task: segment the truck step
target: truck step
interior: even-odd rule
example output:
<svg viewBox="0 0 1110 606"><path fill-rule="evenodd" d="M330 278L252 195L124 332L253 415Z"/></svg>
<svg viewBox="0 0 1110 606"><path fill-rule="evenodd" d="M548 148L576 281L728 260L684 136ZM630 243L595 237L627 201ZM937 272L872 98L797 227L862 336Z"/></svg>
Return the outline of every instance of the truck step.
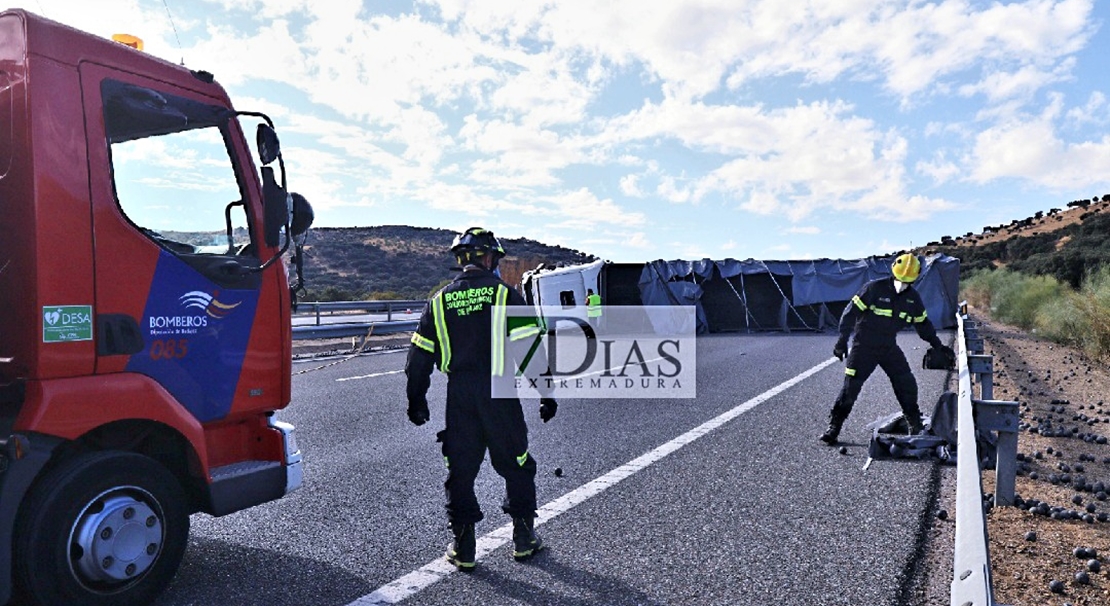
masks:
<svg viewBox="0 0 1110 606"><path fill-rule="evenodd" d="M241 477L248 476L269 468L280 468L282 464L276 461L254 460L249 460L223 466L217 467L211 469L211 475L213 482L221 482Z"/></svg>

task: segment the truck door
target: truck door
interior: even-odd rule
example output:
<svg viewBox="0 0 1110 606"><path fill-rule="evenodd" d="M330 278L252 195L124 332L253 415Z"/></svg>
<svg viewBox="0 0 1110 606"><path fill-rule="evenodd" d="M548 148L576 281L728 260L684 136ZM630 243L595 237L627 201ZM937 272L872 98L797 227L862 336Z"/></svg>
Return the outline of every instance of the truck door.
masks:
<svg viewBox="0 0 1110 606"><path fill-rule="evenodd" d="M286 283L280 262L260 272L260 255L272 253L263 246L257 179L239 128L220 89L197 80L193 89L87 62L80 65L86 122L94 237L98 374L129 371L150 377L201 422L223 419L241 412L280 408L287 382L282 382L283 336L280 320Z"/></svg>

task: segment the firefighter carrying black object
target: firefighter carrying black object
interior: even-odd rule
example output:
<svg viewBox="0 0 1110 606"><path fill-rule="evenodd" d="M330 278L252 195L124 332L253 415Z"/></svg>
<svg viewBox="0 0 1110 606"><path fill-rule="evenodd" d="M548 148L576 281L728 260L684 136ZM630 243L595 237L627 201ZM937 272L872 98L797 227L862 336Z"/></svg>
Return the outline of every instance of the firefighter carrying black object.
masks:
<svg viewBox="0 0 1110 606"><path fill-rule="evenodd" d="M434 365L447 375L446 428L437 434L449 470L445 486L447 516L455 539L445 557L460 570L471 571L476 565L475 524L484 517L475 495L474 483L487 449L495 471L505 479L507 496L502 507L513 519L514 559L526 560L544 546L534 529L537 505L535 482L537 462L528 449L527 424L518 398L492 398L491 378L513 372L513 360L522 357L515 351L505 352L506 339L511 348L533 343L541 328L534 318L507 318L506 309L510 306L526 306L524 298L494 273L505 251L491 231L472 227L456 237L451 249L463 273L433 296L425 308L412 341L406 366L408 417L416 426L427 422L430 415L426 398ZM545 423L556 415L557 402L547 396L540 401L540 416ZM493 322L503 323L508 339L492 337Z"/></svg>
<svg viewBox="0 0 1110 606"><path fill-rule="evenodd" d="M917 434L923 429L921 413L917 403L918 389L915 378L905 356L896 341L897 332L911 324L920 337L938 350L951 350L940 341L928 317L920 295L911 285L920 275L921 263L915 255L907 253L897 257L892 265L892 277L869 282L852 299L841 316L839 327L840 336L834 348L834 356L841 360L847 357L844 384L830 412L828 428L819 438L830 446L836 443L843 424L851 411L866 380L877 367L881 367L889 378L911 434ZM847 347L852 336L852 348Z"/></svg>

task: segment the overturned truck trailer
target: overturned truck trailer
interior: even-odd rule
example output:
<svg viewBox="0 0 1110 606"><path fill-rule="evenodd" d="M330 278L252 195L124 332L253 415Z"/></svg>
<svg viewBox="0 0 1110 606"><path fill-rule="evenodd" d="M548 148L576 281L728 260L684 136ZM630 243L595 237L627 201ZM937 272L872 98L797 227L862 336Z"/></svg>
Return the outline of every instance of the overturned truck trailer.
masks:
<svg viewBox="0 0 1110 606"><path fill-rule="evenodd" d="M654 261L644 264L615 264L600 261L585 265L552 269L538 269L525 275L522 288L528 301L537 305L559 305L569 312L579 308L584 315L584 290L593 287L608 305L692 305L697 308L698 332L823 330L836 327L844 307L867 281L889 277L894 255L854 260L761 261L747 260ZM929 317L937 328L952 328L958 304L959 278L959 259L938 254L922 257L922 273L914 285L923 298Z"/></svg>

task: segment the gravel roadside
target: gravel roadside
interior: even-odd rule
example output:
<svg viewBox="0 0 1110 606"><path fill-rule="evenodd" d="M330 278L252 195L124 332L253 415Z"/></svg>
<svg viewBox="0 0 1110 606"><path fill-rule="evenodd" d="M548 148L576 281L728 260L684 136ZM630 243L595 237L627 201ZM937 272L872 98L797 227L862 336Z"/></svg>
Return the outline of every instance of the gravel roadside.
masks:
<svg viewBox="0 0 1110 606"><path fill-rule="evenodd" d="M1106 491L1110 483L1110 404L1110 367L1089 359L1079 351L1040 339L1021 330L995 322L973 311L972 318L980 322L987 353L994 356L994 398L1019 401L1021 418L1015 507L991 508L986 515L995 602L1012 606L1110 606L1110 584L1106 559L1110 551L1110 506ZM947 606L950 602L955 521L950 515L945 521L933 516L927 521L921 556L909 584L906 603L915 606ZM955 511L955 467L940 467L937 510ZM983 470L982 490L988 497L994 489L994 470ZM954 376L948 389L956 389Z"/></svg>

